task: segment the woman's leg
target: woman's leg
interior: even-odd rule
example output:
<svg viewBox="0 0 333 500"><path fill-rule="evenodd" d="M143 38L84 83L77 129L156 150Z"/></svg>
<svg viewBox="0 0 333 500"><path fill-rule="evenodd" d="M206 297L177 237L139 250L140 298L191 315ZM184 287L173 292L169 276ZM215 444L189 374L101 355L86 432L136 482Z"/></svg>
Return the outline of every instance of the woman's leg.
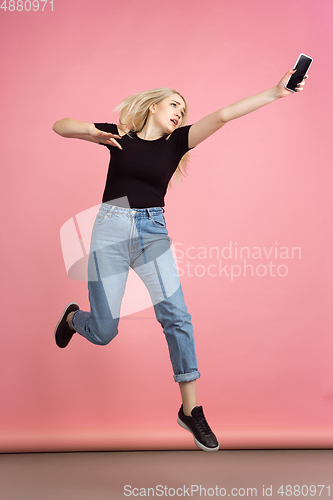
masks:
<svg viewBox="0 0 333 500"><path fill-rule="evenodd" d="M90 308L90 313L80 310L72 314L68 319L73 329L92 343L99 345L106 345L117 335L120 313L121 302L124 294L129 270L129 260L128 243L130 235L131 223L130 219L120 208L107 204L102 204L95 221L92 233L88 267L88 281Z"/></svg>
<svg viewBox="0 0 333 500"><path fill-rule="evenodd" d="M154 308L156 317L162 327L168 344L175 382L188 382L200 377L197 366L193 327L191 321L191 317L187 310L176 264L171 249L171 241L169 237L163 213L161 208L152 208L150 209L137 211L133 221L137 236L137 245L132 247L131 261L130 265L142 280L148 289Z"/></svg>
<svg viewBox="0 0 333 500"><path fill-rule="evenodd" d="M193 408L197 406L197 393L196 380L186 382L180 382L179 385L181 393L183 406L183 411L186 416L191 416L191 411L192 413Z"/></svg>
<svg viewBox="0 0 333 500"><path fill-rule="evenodd" d="M174 373L174 380L179 383L193 381L201 376L197 368L197 363L193 327L190 315L187 310L181 285L176 265L170 246L170 239L167 235L165 227L163 232L160 228L156 228L151 220L143 218L137 225L140 229L140 251L137 258L130 264L147 287L153 304L156 317L163 329L167 342L171 361ZM194 384L192 384L192 391L186 390L187 399L193 392ZM192 395L189 401L193 401Z"/></svg>
<svg viewBox="0 0 333 500"><path fill-rule="evenodd" d="M201 406L197 407L196 386L196 379L200 377L197 364L193 328L190 315L186 307L177 269L170 246L171 241L167 233L164 217L161 211L150 209L148 217L138 216L137 227L140 239L140 247L136 257L131 261L131 265L147 287L153 303L156 317L162 326L168 344L171 362L173 367L175 381L179 383L183 403L178 413L178 424L193 434L196 445L206 451L217 451L219 447L218 440L210 428L206 420Z"/></svg>

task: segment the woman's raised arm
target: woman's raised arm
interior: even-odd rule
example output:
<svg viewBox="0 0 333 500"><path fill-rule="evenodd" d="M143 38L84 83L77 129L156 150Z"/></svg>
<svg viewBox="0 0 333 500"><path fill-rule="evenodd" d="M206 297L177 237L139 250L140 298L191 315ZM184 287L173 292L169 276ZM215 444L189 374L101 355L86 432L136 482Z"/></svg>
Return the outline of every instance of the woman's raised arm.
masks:
<svg viewBox="0 0 333 500"><path fill-rule="evenodd" d="M191 126L189 133L189 146L190 148L194 147L214 133L229 121L238 118L254 111L282 97L285 97L293 93L284 87L289 78L296 70L291 69L286 74L276 86L270 89L255 95L245 98L219 110L205 117ZM303 79L296 89L297 92L302 91L305 83Z"/></svg>
<svg viewBox="0 0 333 500"><path fill-rule="evenodd" d="M97 129L93 123L80 122L71 118L65 118L57 121L52 127L55 132L63 137L70 138L75 138L89 141L97 143L101 143L116 146L121 149L122 149L119 143L114 139L116 138L121 139L121 136L101 131L102 130Z"/></svg>

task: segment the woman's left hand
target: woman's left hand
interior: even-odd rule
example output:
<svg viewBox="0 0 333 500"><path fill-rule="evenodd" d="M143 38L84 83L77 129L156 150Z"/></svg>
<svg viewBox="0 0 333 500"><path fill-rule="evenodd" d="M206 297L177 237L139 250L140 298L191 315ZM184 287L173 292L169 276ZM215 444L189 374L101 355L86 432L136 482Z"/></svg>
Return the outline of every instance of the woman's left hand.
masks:
<svg viewBox="0 0 333 500"><path fill-rule="evenodd" d="M292 74L294 74L296 70L295 69L291 69L284 76L276 87L277 95L280 99L280 97L285 97L289 95L293 94L293 92L285 88L285 85ZM298 84L296 88L296 92L301 92L303 89L305 84L305 80L309 77L306 75L303 80L303 81Z"/></svg>

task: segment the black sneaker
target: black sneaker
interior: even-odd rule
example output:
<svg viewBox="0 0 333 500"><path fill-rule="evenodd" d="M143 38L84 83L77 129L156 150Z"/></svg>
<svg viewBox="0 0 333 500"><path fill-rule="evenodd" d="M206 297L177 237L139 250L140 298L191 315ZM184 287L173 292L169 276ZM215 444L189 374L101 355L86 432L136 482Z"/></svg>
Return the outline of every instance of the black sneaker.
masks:
<svg viewBox="0 0 333 500"><path fill-rule="evenodd" d="M74 303L69 303L66 307L55 329L55 340L58 347L63 348L67 346L71 339L75 331L70 328L66 320L68 315L70 312L79 310L78 304Z"/></svg>
<svg viewBox="0 0 333 500"><path fill-rule="evenodd" d="M191 417L185 415L183 411L183 404L178 413L178 417L177 421L179 425L193 434L195 443L201 449L208 452L215 451L219 451L219 443L216 437L212 431L205 418L203 411L202 406L197 406L193 409L191 413Z"/></svg>

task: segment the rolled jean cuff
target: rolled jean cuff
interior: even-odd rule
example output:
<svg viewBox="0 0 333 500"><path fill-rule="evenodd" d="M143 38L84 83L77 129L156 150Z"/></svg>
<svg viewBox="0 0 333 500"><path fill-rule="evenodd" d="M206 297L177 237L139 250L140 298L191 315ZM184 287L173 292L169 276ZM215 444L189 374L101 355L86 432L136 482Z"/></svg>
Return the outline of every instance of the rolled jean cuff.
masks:
<svg viewBox="0 0 333 500"><path fill-rule="evenodd" d="M178 374L174 375L174 378L175 382L179 383L180 382L187 382L198 379L200 376L200 375L199 371L194 371L189 373L183 374Z"/></svg>

